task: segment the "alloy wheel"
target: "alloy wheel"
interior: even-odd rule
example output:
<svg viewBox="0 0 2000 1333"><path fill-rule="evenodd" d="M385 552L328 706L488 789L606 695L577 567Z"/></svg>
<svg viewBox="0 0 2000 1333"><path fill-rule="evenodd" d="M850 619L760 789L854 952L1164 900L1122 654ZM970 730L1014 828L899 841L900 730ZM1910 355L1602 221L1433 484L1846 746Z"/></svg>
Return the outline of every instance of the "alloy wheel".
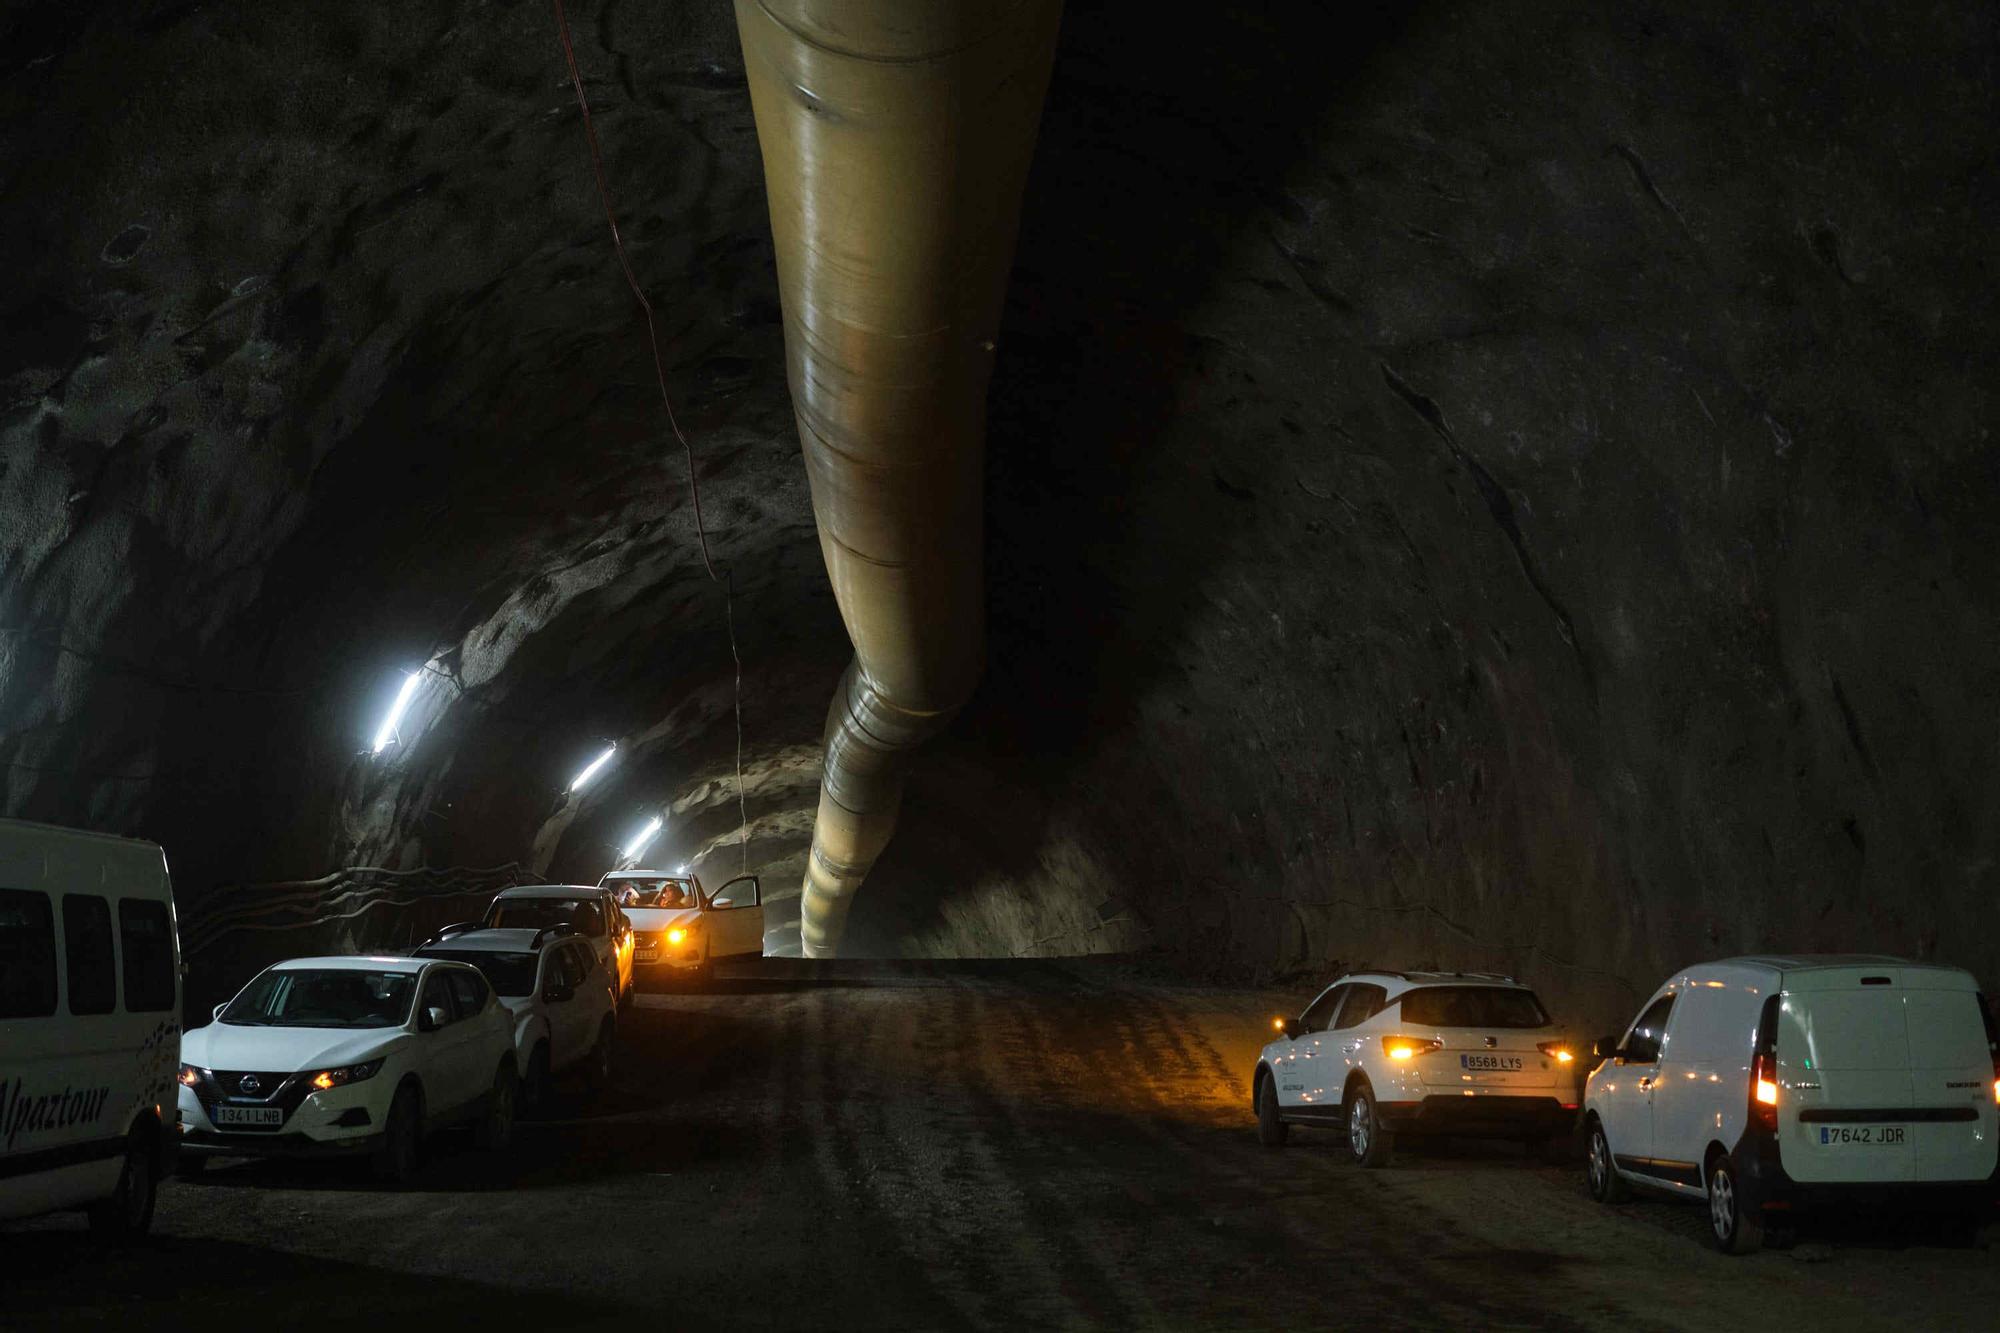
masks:
<svg viewBox="0 0 2000 1333"><path fill-rule="evenodd" d="M1729 1172L1711 1172L1709 1184L1709 1194L1711 1222L1717 1240L1726 1246L1733 1238L1737 1223L1733 1183Z"/></svg>

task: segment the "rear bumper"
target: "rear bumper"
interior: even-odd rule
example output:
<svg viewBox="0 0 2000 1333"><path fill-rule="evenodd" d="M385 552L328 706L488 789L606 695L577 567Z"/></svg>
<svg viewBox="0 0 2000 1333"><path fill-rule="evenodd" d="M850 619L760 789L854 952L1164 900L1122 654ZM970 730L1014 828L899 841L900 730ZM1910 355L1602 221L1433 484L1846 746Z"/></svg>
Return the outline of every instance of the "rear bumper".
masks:
<svg viewBox="0 0 2000 1333"><path fill-rule="evenodd" d="M1914 1181L1857 1183L1796 1181L1785 1171L1776 1137L1752 1130L1729 1155L1752 1205L1767 1213L1865 1209L1910 1213L1991 1211L2000 1206L2000 1162L1985 1180L1932 1182Z"/></svg>
<svg viewBox="0 0 2000 1333"><path fill-rule="evenodd" d="M1486 1095L1467 1096L1462 1094L1428 1096L1418 1101L1377 1103L1377 1111L1386 1128L1398 1132L1447 1134L1466 1137L1536 1138L1564 1135L1573 1132L1578 1114L1577 1107L1566 1107L1554 1096Z"/></svg>

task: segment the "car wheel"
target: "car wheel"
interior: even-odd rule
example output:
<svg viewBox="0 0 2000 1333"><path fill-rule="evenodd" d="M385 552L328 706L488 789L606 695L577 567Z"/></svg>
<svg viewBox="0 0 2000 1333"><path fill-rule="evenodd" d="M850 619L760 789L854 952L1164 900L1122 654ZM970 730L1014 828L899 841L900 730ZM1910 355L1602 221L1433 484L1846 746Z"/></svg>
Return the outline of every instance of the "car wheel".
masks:
<svg viewBox="0 0 2000 1333"><path fill-rule="evenodd" d="M90 1229L97 1237L116 1242L129 1241L143 1236L150 1227L156 1201L156 1184L153 1147L143 1132L135 1132L126 1145L125 1158L115 1191L111 1197L92 1206L88 1213Z"/></svg>
<svg viewBox="0 0 2000 1333"><path fill-rule="evenodd" d="M488 1100L486 1111L476 1128L476 1140L480 1148L493 1151L504 1150L511 1144L514 1129L517 1081L512 1058L511 1053L500 1063Z"/></svg>
<svg viewBox="0 0 2000 1333"><path fill-rule="evenodd" d="M609 1086L612 1070L615 1035L615 1025L608 1016L600 1026L598 1041L587 1058L585 1075L588 1085L593 1092L600 1092Z"/></svg>
<svg viewBox="0 0 2000 1333"><path fill-rule="evenodd" d="M520 1093L520 1102L523 1110L532 1115L544 1114L548 1109L551 1096L551 1088L548 1047L546 1043L538 1043L531 1053L527 1072Z"/></svg>
<svg viewBox="0 0 2000 1333"><path fill-rule="evenodd" d="M1369 1168L1380 1168L1388 1163L1393 1153L1393 1135L1383 1127L1370 1088L1364 1083L1355 1088L1349 1098L1346 1120L1350 1153L1357 1164Z"/></svg>
<svg viewBox="0 0 2000 1333"><path fill-rule="evenodd" d="M1281 1119L1273 1085L1270 1076L1260 1073L1255 1084L1254 1097L1260 1143L1267 1148L1283 1147L1287 1141L1290 1126Z"/></svg>
<svg viewBox="0 0 2000 1333"><path fill-rule="evenodd" d="M421 1110L418 1096L413 1088L405 1086L394 1097L386 1125L371 1164L374 1176L385 1183L400 1184L408 1181L415 1171L419 1145Z"/></svg>
<svg viewBox="0 0 2000 1333"><path fill-rule="evenodd" d="M1630 1197L1629 1185L1617 1172L1613 1155L1601 1123L1593 1119L1590 1126L1586 1159L1586 1181L1591 1197L1602 1204L1615 1204L1627 1201Z"/></svg>
<svg viewBox="0 0 2000 1333"><path fill-rule="evenodd" d="M1739 1255L1754 1252L1762 1245L1762 1220L1748 1207L1735 1169L1726 1157L1718 1156L1710 1166L1707 1185L1711 1231L1718 1249L1727 1254Z"/></svg>

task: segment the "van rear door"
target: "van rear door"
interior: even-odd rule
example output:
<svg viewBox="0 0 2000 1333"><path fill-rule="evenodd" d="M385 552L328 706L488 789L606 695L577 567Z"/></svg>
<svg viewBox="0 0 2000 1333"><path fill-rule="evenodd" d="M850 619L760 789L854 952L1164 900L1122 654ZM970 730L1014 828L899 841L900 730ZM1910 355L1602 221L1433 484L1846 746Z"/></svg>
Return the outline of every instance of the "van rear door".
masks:
<svg viewBox="0 0 2000 1333"><path fill-rule="evenodd" d="M1786 1172L1800 1182L1893 1182L1983 1179L1994 1167L1994 1114L1986 1103L1987 1057L1984 1029L1970 977L1949 970L1888 966L1823 969L1788 976L1780 1012L1777 1055L1784 1100L1779 1107L1779 1147Z"/></svg>

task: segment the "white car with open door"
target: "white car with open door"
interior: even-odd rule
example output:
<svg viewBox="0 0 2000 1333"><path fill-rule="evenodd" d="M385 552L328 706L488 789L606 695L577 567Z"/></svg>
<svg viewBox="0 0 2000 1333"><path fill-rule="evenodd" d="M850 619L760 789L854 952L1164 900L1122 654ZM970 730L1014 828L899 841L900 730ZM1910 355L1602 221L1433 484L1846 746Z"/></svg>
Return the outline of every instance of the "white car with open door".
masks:
<svg viewBox="0 0 2000 1333"><path fill-rule="evenodd" d="M378 1177L401 1182L413 1171L423 1135L452 1123L472 1121L482 1146L502 1148L511 1140L518 1075L511 1017L479 970L458 962L418 958L341 956L298 959L274 965L251 980L232 1000L216 1008L214 1021L182 1036L180 1073L181 1170L197 1171L209 1156L283 1157L357 1155L371 1157Z"/></svg>
<svg viewBox="0 0 2000 1333"><path fill-rule="evenodd" d="M634 941L631 926L612 891L600 886L560 885L529 885L505 889L494 897L482 921L489 927L539 929L566 923L574 926L578 935L589 945L610 977L614 978L620 1008L629 1001L633 992Z"/></svg>
<svg viewBox="0 0 2000 1333"><path fill-rule="evenodd" d="M2000 1186L2000 1036L1972 975L1958 969L1875 955L1741 957L1691 967L1671 978L1649 999L1624 1036L1599 1041L1600 1064L1587 1079L1584 1115L1589 1189L1600 1202L1619 1202L1631 1186L1707 1201L1713 1240L1727 1254L1754 1251L1772 1226L1782 1230L1802 1210L1819 1207L1912 1208L1937 1216L1969 1235L1992 1216Z"/></svg>
<svg viewBox="0 0 2000 1333"><path fill-rule="evenodd" d="M1579 1098L1573 1050L1530 988L1497 974L1384 971L1345 976L1320 994L1298 1018L1274 1021L1280 1035L1263 1049L1253 1080L1253 1104L1264 1144L1282 1146L1292 1125L1323 1126L1346 1134L1353 1159L1370 1168L1388 1163L1396 1134L1516 1138L1537 1147L1565 1147L1575 1123Z"/></svg>
<svg viewBox="0 0 2000 1333"><path fill-rule="evenodd" d="M180 1031L181 977L172 894L163 852L152 843L11 820L0 820L0 1222L66 1209L86 1208L93 1232L117 1239L142 1234L151 1224L157 1183L174 1165L173 1076Z"/></svg>
<svg viewBox="0 0 2000 1333"><path fill-rule="evenodd" d="M580 1067L593 1090L609 1083L616 1038L616 1001L610 978L587 943L567 923L543 929L487 928L473 922L443 928L412 951L413 956L457 961L478 967L513 1018L516 1061L521 1078L523 1107L539 1111L547 1105L552 1076Z"/></svg>
<svg viewBox="0 0 2000 1333"><path fill-rule="evenodd" d="M608 873L600 883L615 892L635 934L635 966L640 969L686 974L703 983L712 977L717 960L762 956L764 921L759 877L742 875L709 892L696 877L644 870L631 870Z"/></svg>

